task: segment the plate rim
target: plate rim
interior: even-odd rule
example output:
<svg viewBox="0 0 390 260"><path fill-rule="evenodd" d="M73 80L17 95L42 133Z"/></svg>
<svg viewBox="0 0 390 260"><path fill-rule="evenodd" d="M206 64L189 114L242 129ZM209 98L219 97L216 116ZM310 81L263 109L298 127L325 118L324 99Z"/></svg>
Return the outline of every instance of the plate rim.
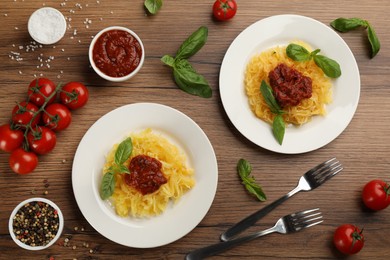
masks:
<svg viewBox="0 0 390 260"><path fill-rule="evenodd" d="M325 146L337 138L347 127L352 120L357 109L360 97L360 90L361 86L359 69L355 58L349 47L339 34L323 23L310 17L294 14L280 14L267 17L259 20L253 23L248 26L238 34L229 46L223 58L219 75L219 85L222 104L229 119L237 130L246 138L253 143L258 146L269 151L284 154L298 154L310 152L316 150ZM272 25L280 21L291 24L303 21L307 24L311 24L331 34L335 41L344 48L345 55L348 56L351 67L347 71L354 74L352 78L357 83L354 90L353 103L348 112L348 116L342 125L337 125L337 132L330 138L319 140L317 145L300 146L292 148L277 144L277 142L272 135L274 143L261 141L259 137L253 137L253 127L251 126L247 129L240 124L243 119L237 119L239 113L241 118L244 111L249 109L252 115L243 115L251 118L252 121L260 121L255 123L260 125L263 129L266 123L256 117L250 109L247 100L246 94L244 92L246 103L243 105L248 107L243 110L239 105L240 112L234 111L233 104L229 104L231 96L243 95L239 91L233 93L232 87L227 84L232 82L232 70L228 66L232 59L228 56L233 56L233 52L237 51L238 45L243 43L245 35L265 24L273 23ZM233 82L241 86L244 93L243 80L243 76L245 69L247 63L254 53L256 53L252 42L249 50L245 49L243 53L240 57L234 55L236 66L240 66L244 59L246 61L239 74L236 73L233 75L241 79L241 82ZM283 34L276 37L264 37L268 40L283 39ZM255 43L258 45L265 42L265 39L260 39ZM272 132L271 127L268 125L269 131L265 134L269 137ZM285 139L288 134L289 129L286 129ZM328 103L327 109L333 105ZM295 40L290 37L289 41ZM313 122L308 122L309 126ZM314 120L318 120L316 117ZM230 74L227 78L225 77ZM329 118L328 114L326 117Z"/></svg>
<svg viewBox="0 0 390 260"><path fill-rule="evenodd" d="M76 150L72 167L72 186L75 199L80 210L84 217L93 228L99 233L113 242L126 246L136 248L152 248L166 245L175 241L183 237L193 230L204 218L210 209L214 200L216 194L218 183L218 165L216 155L211 143L206 134L194 120L182 112L172 107L157 103L142 102L124 105L116 108L108 112L95 121L83 136ZM196 184L189 192L200 192L199 188L205 188L206 194L202 194L202 204L194 217L189 218L191 222L174 223L181 227L179 231L171 232L165 235L166 229L162 232L154 234L156 238L152 239L141 238L129 239L121 234L114 233L110 230L104 229L99 221L110 221L111 226L114 225L116 230L122 229L139 234L143 234L153 227L156 228L157 223L164 223L164 217L175 217L174 213L176 209L168 209L161 215L147 219L139 219L135 218L128 222L114 219L107 213L107 209L97 202L101 198L96 198L94 183L94 177L96 169L91 170L90 177L83 176L79 174L81 153L85 151L85 147L93 130L100 126L101 123L118 113L125 111L140 110L144 109L149 108L157 113L166 113L177 119L182 120L188 129L198 134L202 139L199 143L204 147L198 148L194 148L194 144L180 144L188 148L189 145L194 151L204 149L209 158L205 161L211 165L206 166L200 165L194 161L191 166L194 167L195 172ZM185 193L175 207L185 207L184 200L193 201L191 193ZM197 175L195 167L209 167L211 172L205 177L203 173ZM84 181L88 179L90 183L78 183L82 177ZM92 206L95 212L93 216L88 211ZM209 181L208 186L204 187L204 179ZM127 129L126 134L132 133L133 129ZM187 150L185 151L187 158L194 155L187 154ZM148 128L140 126L138 130ZM184 214L181 212L175 212L180 215ZM115 144L111 143L109 149ZM86 202L91 203L88 207Z"/></svg>

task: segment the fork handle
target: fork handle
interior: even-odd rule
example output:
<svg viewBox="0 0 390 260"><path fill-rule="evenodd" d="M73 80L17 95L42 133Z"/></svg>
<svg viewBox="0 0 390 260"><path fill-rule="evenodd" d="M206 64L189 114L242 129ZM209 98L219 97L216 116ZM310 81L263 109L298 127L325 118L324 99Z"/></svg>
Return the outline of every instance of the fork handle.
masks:
<svg viewBox="0 0 390 260"><path fill-rule="evenodd" d="M222 242L205 247L197 249L191 252L186 256L185 260L200 260L205 258L206 257L214 255L225 251L233 247L244 243L245 242L253 240L256 238L272 233L276 231L276 224L275 226L260 232L257 232L253 234L247 236L241 237L224 242Z"/></svg>
<svg viewBox="0 0 390 260"><path fill-rule="evenodd" d="M234 225L227 230L223 233L221 235L220 239L223 241L227 241L231 239L238 234L242 232L254 224L261 218L268 214L271 211L295 194L302 190L298 184L298 186L288 193L282 197L276 200L270 204L259 210L250 215Z"/></svg>

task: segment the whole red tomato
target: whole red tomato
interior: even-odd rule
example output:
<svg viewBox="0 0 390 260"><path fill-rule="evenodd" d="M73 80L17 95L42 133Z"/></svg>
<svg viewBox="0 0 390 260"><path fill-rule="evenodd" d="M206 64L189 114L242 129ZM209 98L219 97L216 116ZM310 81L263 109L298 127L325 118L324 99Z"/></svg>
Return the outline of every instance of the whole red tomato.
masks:
<svg viewBox="0 0 390 260"><path fill-rule="evenodd" d="M30 102L22 101L24 102L19 103L13 108L12 113L12 120L15 124L24 128L30 123L31 127L35 127L39 122L41 117L41 113L38 113L39 108L37 106Z"/></svg>
<svg viewBox="0 0 390 260"><path fill-rule="evenodd" d="M216 19L222 21L228 20L234 17L237 11L237 4L235 0L216 0L213 5L213 14Z"/></svg>
<svg viewBox="0 0 390 260"><path fill-rule="evenodd" d="M358 253L363 247L364 245L364 237L361 230L357 227L355 225L349 224L343 224L337 228L334 234L333 240L334 244L338 250L344 254L348 254L349 255Z"/></svg>
<svg viewBox="0 0 390 260"><path fill-rule="evenodd" d="M65 105L70 109L77 109L83 107L87 102L89 97L89 93L87 88L86 87L86 86L79 82L70 82L68 83L62 87L62 92L61 90L60 97L61 103Z"/></svg>
<svg viewBox="0 0 390 260"><path fill-rule="evenodd" d="M0 126L0 150L7 152L11 152L16 149L20 147L22 145L24 138L24 133L20 130L16 129L12 129L11 125L9 124L5 124Z"/></svg>
<svg viewBox="0 0 390 260"><path fill-rule="evenodd" d="M27 174L33 171L34 171L38 164L38 157L35 153L27 151L22 148L18 148L12 152L9 158L9 164L11 168L15 173L22 174Z"/></svg>
<svg viewBox="0 0 390 260"><path fill-rule="evenodd" d="M45 103L46 99L47 98L51 95L53 95L47 103L48 104L49 104L53 103L56 97L55 93L56 89L55 83L46 78L37 78L39 79L34 79L29 85L28 89L28 93L29 101L40 107Z"/></svg>
<svg viewBox="0 0 390 260"><path fill-rule="evenodd" d="M56 144L56 135L53 131L46 127L42 126L37 126L33 131L29 131L27 135L27 138L30 149L37 154L40 155L46 154L53 150Z"/></svg>
<svg viewBox="0 0 390 260"><path fill-rule="evenodd" d="M375 211L381 210L384 209L390 205L390 188L389 184L381 180L370 180L364 187L362 193L362 198L365 205L369 208Z"/></svg>
<svg viewBox="0 0 390 260"><path fill-rule="evenodd" d="M59 103L53 103L46 107L46 111L43 115L43 121L44 125L55 131L61 131L65 129L70 125L71 121L71 113L69 109L64 105Z"/></svg>

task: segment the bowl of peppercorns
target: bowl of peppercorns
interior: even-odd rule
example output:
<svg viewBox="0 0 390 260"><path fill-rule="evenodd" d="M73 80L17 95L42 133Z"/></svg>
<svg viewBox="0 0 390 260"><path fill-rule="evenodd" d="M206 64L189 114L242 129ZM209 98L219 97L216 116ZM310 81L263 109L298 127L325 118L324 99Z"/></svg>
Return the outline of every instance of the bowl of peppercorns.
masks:
<svg viewBox="0 0 390 260"><path fill-rule="evenodd" d="M18 206L17 205L11 214L9 221L9 231L12 238L16 244L25 249L30 250L41 250L49 247L55 243L61 235L64 224L64 219L62 213L57 205L53 202L44 198L31 198L21 202Z"/></svg>

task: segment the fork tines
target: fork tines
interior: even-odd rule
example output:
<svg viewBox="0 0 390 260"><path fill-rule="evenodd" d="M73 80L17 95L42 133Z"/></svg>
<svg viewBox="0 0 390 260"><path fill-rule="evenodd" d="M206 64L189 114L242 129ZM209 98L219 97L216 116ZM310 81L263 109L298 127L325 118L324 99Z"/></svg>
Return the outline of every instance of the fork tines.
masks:
<svg viewBox="0 0 390 260"><path fill-rule="evenodd" d="M310 177L314 178L315 182L322 183L329 179L341 171L343 168L342 164L335 158L333 158L317 166L308 172L307 173Z"/></svg>
<svg viewBox="0 0 390 260"><path fill-rule="evenodd" d="M316 209L312 209L294 213L288 216L290 220L290 224L291 224L294 231L298 231L302 229L306 228L322 223L323 221L322 213L319 210L319 208L314 208Z"/></svg>

